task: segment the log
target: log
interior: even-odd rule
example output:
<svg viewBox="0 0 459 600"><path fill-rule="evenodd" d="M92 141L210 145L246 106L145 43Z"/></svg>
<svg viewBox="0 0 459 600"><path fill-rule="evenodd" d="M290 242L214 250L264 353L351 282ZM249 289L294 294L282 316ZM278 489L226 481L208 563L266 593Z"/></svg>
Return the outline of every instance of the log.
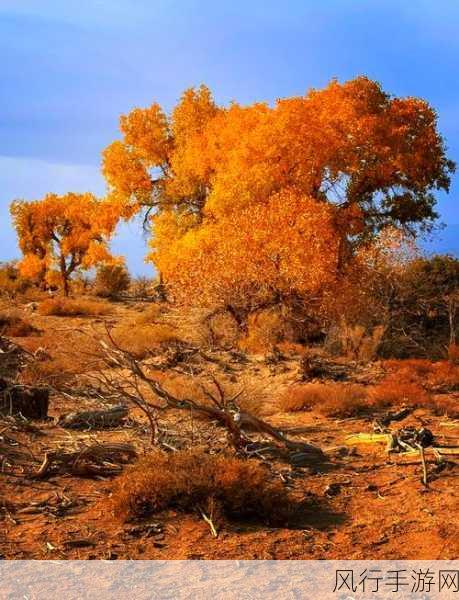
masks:
<svg viewBox="0 0 459 600"><path fill-rule="evenodd" d="M101 429L115 427L121 425L128 414L128 409L123 405L117 405L107 409L68 413L60 417L57 424L62 427L68 429Z"/></svg>
<svg viewBox="0 0 459 600"><path fill-rule="evenodd" d="M49 397L49 390L45 387L37 387L22 385L8 383L5 379L0 379L0 414L5 416L8 415L21 415L27 419L33 419L42 420L46 419L48 415Z"/></svg>

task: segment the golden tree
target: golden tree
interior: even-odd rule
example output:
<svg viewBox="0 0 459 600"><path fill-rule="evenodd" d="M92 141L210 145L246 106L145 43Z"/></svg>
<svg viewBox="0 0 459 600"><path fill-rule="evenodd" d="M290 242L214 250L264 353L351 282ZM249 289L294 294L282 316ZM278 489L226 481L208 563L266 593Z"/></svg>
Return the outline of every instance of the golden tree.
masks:
<svg viewBox="0 0 459 600"><path fill-rule="evenodd" d="M21 273L26 276L50 283L55 283L57 273L65 295L69 295L69 281L75 271L89 268L98 264L114 260L109 251L108 243L120 216L111 204L99 200L90 193L81 194L69 193L65 195L48 194L41 200L28 202L19 200L13 202L10 209L23 257L20 266Z"/></svg>
<svg viewBox="0 0 459 600"><path fill-rule="evenodd" d="M454 164L446 158L444 143L437 130L435 111L422 99L391 97L375 82L361 76L344 84L333 81L323 90L312 90L304 96L278 100L273 107L261 102L248 106L217 107L207 87L186 91L169 117L156 103L146 109L136 109L121 118L122 140L114 142L104 151L103 172L109 185L110 201L126 219L145 208L154 228L152 258L166 281L189 300L228 302L229 298L248 296L250 289L264 298L318 292L338 277L357 248L388 225L415 233L419 227L429 227L436 217L434 191L448 188Z"/></svg>

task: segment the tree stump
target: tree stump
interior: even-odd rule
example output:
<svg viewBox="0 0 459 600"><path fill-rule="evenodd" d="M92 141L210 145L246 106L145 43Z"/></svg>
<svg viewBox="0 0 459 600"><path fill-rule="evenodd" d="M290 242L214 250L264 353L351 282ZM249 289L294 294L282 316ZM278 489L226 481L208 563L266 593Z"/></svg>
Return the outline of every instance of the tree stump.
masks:
<svg viewBox="0 0 459 600"><path fill-rule="evenodd" d="M8 383L5 379L0 379L0 415L8 416L9 415L22 415L24 418L41 420L46 419L48 415L49 397L49 390L44 387L35 387Z"/></svg>

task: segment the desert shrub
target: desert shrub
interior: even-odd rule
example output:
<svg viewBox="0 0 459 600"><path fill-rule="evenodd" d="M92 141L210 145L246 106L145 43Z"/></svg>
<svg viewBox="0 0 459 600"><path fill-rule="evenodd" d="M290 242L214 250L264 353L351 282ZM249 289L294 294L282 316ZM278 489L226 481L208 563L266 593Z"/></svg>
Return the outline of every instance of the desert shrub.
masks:
<svg viewBox="0 0 459 600"><path fill-rule="evenodd" d="M436 415L444 416L455 419L459 418L459 403L457 399L443 395L439 396L435 396L432 398L429 406Z"/></svg>
<svg viewBox="0 0 459 600"><path fill-rule="evenodd" d="M47 299L40 303L39 310L39 314L46 316L67 316L71 317L82 316L98 316L107 314L109 311L109 307L103 303L82 298L77 299L73 299L62 297L56 297Z"/></svg>
<svg viewBox="0 0 459 600"><path fill-rule="evenodd" d="M368 404L365 391L363 387L353 384L333 383L325 384L315 383L309 384L310 383L290 387L281 398L280 405L283 410L289 412L308 410L315 410L326 416L333 417L349 417L368 411Z"/></svg>
<svg viewBox="0 0 459 600"><path fill-rule="evenodd" d="M163 322L162 318L165 312L164 305L156 303L151 303L135 317L135 325L153 324L157 324Z"/></svg>
<svg viewBox="0 0 459 600"><path fill-rule="evenodd" d="M138 276L130 280L129 291L132 296L140 298L147 298L153 295L153 286L154 288L153 280L147 277L142 276Z"/></svg>
<svg viewBox="0 0 459 600"><path fill-rule="evenodd" d="M435 388L439 388L445 390L454 391L459 389L459 365L448 361L440 361L432 364L432 369L428 381L429 385Z"/></svg>
<svg viewBox="0 0 459 600"><path fill-rule="evenodd" d="M117 263L115 264L108 264L100 265L97 269L94 285L94 293L100 297L115 298L122 292L128 290L130 283L130 277L127 268L122 264Z"/></svg>
<svg viewBox="0 0 459 600"><path fill-rule="evenodd" d="M169 508L173 508L186 512L193 512L198 507L211 513L216 510L226 517L242 517L257 518L273 523L285 521L291 513L293 505L286 490L278 480L269 481L269 472L257 462L224 456L211 456L199 450L192 450L168 454L157 451L144 457L133 467L125 472L117 481L112 500L115 515L123 520L142 518Z"/></svg>
<svg viewBox="0 0 459 600"><path fill-rule="evenodd" d="M239 324L233 315L228 311L222 311L210 315L206 321L209 328L209 341L211 345L224 348L231 348L236 345L240 331Z"/></svg>
<svg viewBox="0 0 459 600"><path fill-rule="evenodd" d="M0 334L12 337L24 337L33 335L37 335L41 332L28 321L21 316L18 312L8 312L6 313L0 313Z"/></svg>
<svg viewBox="0 0 459 600"><path fill-rule="evenodd" d="M15 297L24 294L32 285L31 281L21 276L19 270L14 262L8 262L6 263L0 263L0 295L10 297Z"/></svg>
<svg viewBox="0 0 459 600"><path fill-rule="evenodd" d="M123 349L133 354L136 358L141 359L146 357L150 351L164 344L168 344L180 341L175 329L169 325L160 323L156 324L135 324L125 323L115 328L113 332L113 336L117 344Z"/></svg>
<svg viewBox="0 0 459 600"><path fill-rule="evenodd" d="M292 327L279 308L273 308L250 313L247 319L247 333L239 342L240 349L251 354L264 354L272 350L275 345L282 341L292 339Z"/></svg>
<svg viewBox="0 0 459 600"><path fill-rule="evenodd" d="M386 408L404 405L416 407L426 407L430 406L431 400L430 396L426 391L419 383L405 379L400 378L400 373L396 373L388 376L377 385L373 387L369 394L369 398L372 406L376 408Z"/></svg>
<svg viewBox="0 0 459 600"><path fill-rule="evenodd" d="M339 326L337 326L331 331L326 344L332 353L342 355L355 360L369 361L375 359L386 329L381 324L369 329L363 325L357 324L350 325L342 321Z"/></svg>
<svg viewBox="0 0 459 600"><path fill-rule="evenodd" d="M459 366L450 361L443 360L434 362L422 359L408 359L404 360L388 360L384 362L384 366L390 372L390 380L421 385L426 388L450 390L453 391L459 388Z"/></svg>

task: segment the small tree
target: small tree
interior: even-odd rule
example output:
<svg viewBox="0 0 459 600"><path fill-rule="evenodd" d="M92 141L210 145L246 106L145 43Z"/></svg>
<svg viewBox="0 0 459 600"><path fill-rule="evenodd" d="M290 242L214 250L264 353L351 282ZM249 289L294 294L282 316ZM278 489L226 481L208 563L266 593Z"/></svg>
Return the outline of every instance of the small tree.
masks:
<svg viewBox="0 0 459 600"><path fill-rule="evenodd" d="M64 295L69 295L69 280L76 271L87 269L103 262L109 262L113 260L108 248L108 244L118 221L118 217L112 206L98 199L90 193L81 194L69 193L62 196L48 194L41 200L29 202L20 200L12 202L10 210L23 256L20 266L21 274L35 279L46 285L48 278L55 278L55 271L59 272Z"/></svg>

